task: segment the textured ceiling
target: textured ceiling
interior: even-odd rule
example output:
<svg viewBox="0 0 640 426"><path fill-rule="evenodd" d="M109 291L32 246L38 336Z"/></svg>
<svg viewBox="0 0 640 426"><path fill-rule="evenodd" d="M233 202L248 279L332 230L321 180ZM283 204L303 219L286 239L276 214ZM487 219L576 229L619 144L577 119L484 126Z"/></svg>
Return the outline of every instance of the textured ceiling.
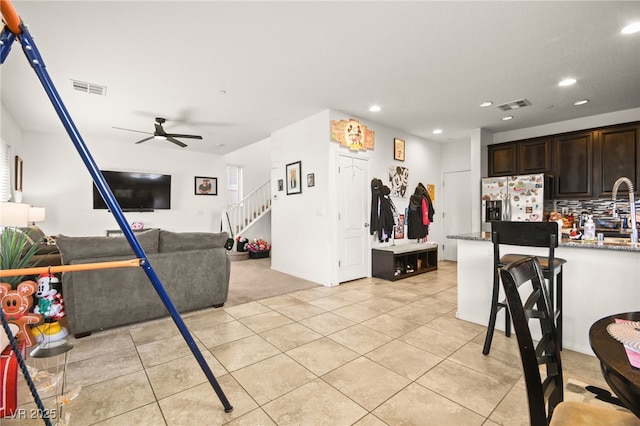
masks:
<svg viewBox="0 0 640 426"><path fill-rule="evenodd" d="M119 127L152 133L155 116L165 117L167 132L203 134L204 140L185 140L191 150L223 154L267 137L272 132L325 109L333 109L431 140L443 142L468 138L471 129L481 128L498 132L640 107L640 32L626 37L619 32L624 25L640 19L640 2L550 2L360 2L72 1L14 1L15 8L29 27L52 78L83 137L132 144L146 135L113 128ZM24 130L62 131L62 126L17 42L1 69L2 102ZM108 86L105 98L72 90L71 79ZM510 112L514 119L506 122L496 105L525 98L533 105ZM577 85L561 88L556 84L568 75L577 79ZM374 102L383 108L378 114L367 111ZM572 102L585 98L591 102L577 108ZM145 142L160 147L171 146L167 141ZM484 100L494 101L494 107L478 108ZM436 127L444 130L439 136L431 133Z"/></svg>

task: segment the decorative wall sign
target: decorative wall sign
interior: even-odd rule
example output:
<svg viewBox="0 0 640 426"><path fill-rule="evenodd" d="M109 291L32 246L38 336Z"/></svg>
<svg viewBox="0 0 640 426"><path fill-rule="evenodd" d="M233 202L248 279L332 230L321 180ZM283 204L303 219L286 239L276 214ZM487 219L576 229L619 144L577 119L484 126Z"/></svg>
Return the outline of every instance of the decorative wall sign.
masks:
<svg viewBox="0 0 640 426"><path fill-rule="evenodd" d="M435 202L436 199L435 194L435 185L433 184L427 184L426 187L428 193L432 201Z"/></svg>
<svg viewBox="0 0 640 426"><path fill-rule="evenodd" d="M401 161L405 161L405 141L397 138L394 138L394 160Z"/></svg>
<svg viewBox="0 0 640 426"><path fill-rule="evenodd" d="M350 120L331 121L331 140L339 142L343 146L347 146L351 151L368 150L366 149L374 150L374 132L370 130L364 125L359 123L359 121L354 119L348 119Z"/></svg>
<svg viewBox="0 0 640 426"><path fill-rule="evenodd" d="M409 169L405 167L399 166L395 166L391 165L389 168L389 178L391 194L389 195L392 197L405 197L408 185Z"/></svg>
<svg viewBox="0 0 640 426"><path fill-rule="evenodd" d="M196 176L195 178L194 185L195 195L217 195L217 178L213 177L206 177Z"/></svg>
<svg viewBox="0 0 640 426"><path fill-rule="evenodd" d="M301 172L301 162L300 161L292 163L286 165L286 189L287 195L298 194L302 193L302 185L300 181L302 175Z"/></svg>

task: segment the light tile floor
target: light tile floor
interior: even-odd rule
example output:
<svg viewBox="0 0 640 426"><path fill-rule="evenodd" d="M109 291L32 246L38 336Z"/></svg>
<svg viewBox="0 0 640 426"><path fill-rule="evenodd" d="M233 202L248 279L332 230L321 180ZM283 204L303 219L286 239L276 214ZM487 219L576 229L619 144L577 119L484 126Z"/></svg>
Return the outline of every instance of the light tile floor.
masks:
<svg viewBox="0 0 640 426"><path fill-rule="evenodd" d="M225 414L222 404L171 319L164 319L96 333L74 341L75 348L69 352L66 373L67 390L81 386L80 396L62 407L70 425L344 425L529 425L526 395L515 337L509 339L497 331L489 357L481 355L485 327L456 319L456 263L440 261L439 270L394 282L367 278L328 288L322 286L244 304L189 313L183 318L234 410ZM563 355L565 380L605 387L596 358L566 350ZM30 418L35 405L22 380L20 387L21 414L28 419L0 418L1 426L43 424L42 420ZM55 409L55 400L45 392L43 396L46 405ZM584 400L592 397L575 392L567 398ZM28 359L37 368L45 370L41 360Z"/></svg>

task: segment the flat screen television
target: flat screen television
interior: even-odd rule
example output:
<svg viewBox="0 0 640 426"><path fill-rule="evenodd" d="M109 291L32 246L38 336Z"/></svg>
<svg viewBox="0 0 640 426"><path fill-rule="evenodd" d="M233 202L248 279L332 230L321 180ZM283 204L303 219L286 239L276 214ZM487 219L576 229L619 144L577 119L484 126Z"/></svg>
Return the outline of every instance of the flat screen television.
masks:
<svg viewBox="0 0 640 426"><path fill-rule="evenodd" d="M118 203L123 211L152 211L158 209L170 209L171 205L171 175L151 173L112 171L103 170L102 173L107 183L111 189ZM108 207L103 199L94 183L93 186L93 209L108 209Z"/></svg>

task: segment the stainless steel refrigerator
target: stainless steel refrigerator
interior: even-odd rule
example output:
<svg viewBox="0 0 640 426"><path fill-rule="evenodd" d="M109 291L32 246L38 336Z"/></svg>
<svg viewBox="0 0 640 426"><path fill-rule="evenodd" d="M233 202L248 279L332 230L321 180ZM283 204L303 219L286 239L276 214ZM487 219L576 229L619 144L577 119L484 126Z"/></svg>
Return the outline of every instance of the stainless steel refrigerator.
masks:
<svg viewBox="0 0 640 426"><path fill-rule="evenodd" d="M513 221L542 221L544 212L545 180L544 174L533 174L516 176L483 178L481 186L482 212L482 231L490 231L492 221L504 220Z"/></svg>

